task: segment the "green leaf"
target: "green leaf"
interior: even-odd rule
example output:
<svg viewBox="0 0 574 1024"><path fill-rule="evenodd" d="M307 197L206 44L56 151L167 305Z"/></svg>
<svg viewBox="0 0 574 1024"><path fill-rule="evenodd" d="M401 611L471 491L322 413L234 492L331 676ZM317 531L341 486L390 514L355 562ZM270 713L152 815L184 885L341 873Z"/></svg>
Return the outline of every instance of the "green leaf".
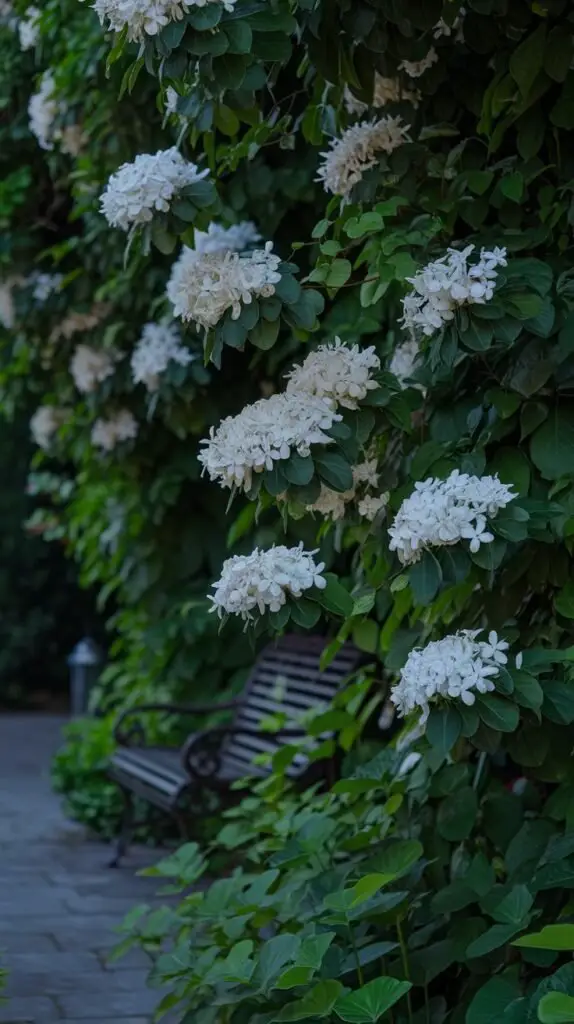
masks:
<svg viewBox="0 0 574 1024"><path fill-rule="evenodd" d="M521 925L525 917L531 909L534 899L528 889L525 885L515 885L511 890L491 912L492 917L498 922L504 924Z"/></svg>
<svg viewBox="0 0 574 1024"><path fill-rule="evenodd" d="M462 729L462 720L458 710L452 705L445 707L436 707L431 710L426 726L425 734L431 746L441 754L446 755L460 736Z"/></svg>
<svg viewBox="0 0 574 1024"><path fill-rule="evenodd" d="M374 654L378 651L379 631L379 627L377 623L372 620L367 619L354 626L352 636L353 642L359 649L368 653Z"/></svg>
<svg viewBox="0 0 574 1024"><path fill-rule="evenodd" d="M514 684L514 698L520 706L532 709L537 710L542 706L544 695L541 685L535 677L521 670L513 670L511 674Z"/></svg>
<svg viewBox="0 0 574 1024"><path fill-rule="evenodd" d="M222 12L222 8L218 4L201 7L192 7L191 11L187 17L187 21L198 31L207 31L216 27L221 20Z"/></svg>
<svg viewBox="0 0 574 1024"><path fill-rule="evenodd" d="M296 965L290 967L279 976L273 986L275 989L285 990L300 986L305 985L310 981L313 975L314 971L311 966Z"/></svg>
<svg viewBox="0 0 574 1024"><path fill-rule="evenodd" d="M519 718L519 711L515 704L493 693L479 694L475 705L481 719L489 728L505 733L514 732L518 724Z"/></svg>
<svg viewBox="0 0 574 1024"><path fill-rule="evenodd" d="M225 53L213 59L213 73L219 87L224 89L233 90L238 90L241 86L245 76L246 64L244 55Z"/></svg>
<svg viewBox="0 0 574 1024"><path fill-rule="evenodd" d="M325 483L334 490L341 493L352 490L354 485L352 468L345 458L341 455L333 451L326 450L314 455L314 462L318 474Z"/></svg>
<svg viewBox="0 0 574 1024"><path fill-rule="evenodd" d="M328 230L330 226L330 221L326 219L322 219L317 223L313 229L312 234L312 238L319 238L323 236Z"/></svg>
<svg viewBox="0 0 574 1024"><path fill-rule="evenodd" d="M223 29L229 41L229 53L238 54L248 54L251 49L253 36L251 27L246 20L242 19L232 21L228 21L224 24Z"/></svg>
<svg viewBox="0 0 574 1024"><path fill-rule="evenodd" d="M300 936L286 932L269 939L263 943L259 952L257 967L251 982L266 991L270 984L278 975L286 963L295 960L300 944Z"/></svg>
<svg viewBox="0 0 574 1024"><path fill-rule="evenodd" d="M280 460L275 460L272 470L266 470L263 475L264 483L266 490L274 497L276 497L284 492L287 488L287 480L283 474Z"/></svg>
<svg viewBox="0 0 574 1024"><path fill-rule="evenodd" d="M238 132L240 128L240 120L232 109L224 104L220 104L215 111L214 118L214 122L216 126L222 133L231 137L235 136Z"/></svg>
<svg viewBox="0 0 574 1024"><path fill-rule="evenodd" d="M437 828L439 835L451 842L465 840L470 834L475 822L478 807L476 793L470 786L462 786L458 791L441 802L437 816Z"/></svg>
<svg viewBox="0 0 574 1024"><path fill-rule="evenodd" d="M367 233L382 230L384 223L382 216L373 210L363 214L359 217L352 217L345 223L344 230L348 237L353 238L358 238Z"/></svg>
<svg viewBox="0 0 574 1024"><path fill-rule="evenodd" d="M509 65L511 75L517 83L523 98L529 93L536 77L543 66L546 41L546 26L542 24L518 46L511 55Z"/></svg>
<svg viewBox="0 0 574 1024"><path fill-rule="evenodd" d="M466 954L467 958L482 957L510 941L520 928L512 924L495 924L467 947Z"/></svg>
<svg viewBox="0 0 574 1024"><path fill-rule="evenodd" d="M375 979L356 991L343 996L336 1001L335 1008L335 1013L343 1020L352 1024L373 1024L381 1018L391 1006L410 990L412 983L386 977Z"/></svg>
<svg viewBox="0 0 574 1024"><path fill-rule="evenodd" d="M519 995L520 989L515 979L504 975L500 975L491 978L476 992L466 1012L465 1024L492 1024L496 1021L502 1021L505 1008Z"/></svg>
<svg viewBox="0 0 574 1024"><path fill-rule="evenodd" d="M522 495L527 494L530 486L530 475L531 469L529 461L524 453L516 448L500 447L488 467L488 472L492 474L498 474L503 483L510 484Z"/></svg>
<svg viewBox="0 0 574 1024"><path fill-rule="evenodd" d="M158 250L165 255L171 254L175 249L177 242L177 237L169 232L161 221L156 218L152 221L151 228L151 240Z"/></svg>
<svg viewBox="0 0 574 1024"><path fill-rule="evenodd" d="M269 1018L270 1024L276 1021L281 1022L287 1022L306 1021L310 1019L327 1017L331 1013L343 987L340 981L333 980L321 980L301 999L288 1004L280 1009L277 1014Z"/></svg>
<svg viewBox="0 0 574 1024"><path fill-rule="evenodd" d="M494 327L490 323L478 321L472 318L467 329L460 333L460 340L464 347L473 351L481 352L487 350L490 346L492 342L494 331Z"/></svg>
<svg viewBox="0 0 574 1024"><path fill-rule="evenodd" d="M282 470L287 480L291 483L297 485L305 485L309 483L313 477L314 473L314 465L311 456L303 457L294 452L288 460L282 461Z"/></svg>
<svg viewBox="0 0 574 1024"><path fill-rule="evenodd" d="M482 195L489 188L492 183L494 176L492 171L484 170L471 170L465 172L464 177L470 190L476 195Z"/></svg>
<svg viewBox="0 0 574 1024"><path fill-rule="evenodd" d="M571 33L565 32L561 25L556 25L550 32L547 39L544 56L544 69L547 75L555 81L560 82L565 80L572 64L573 52L573 41Z"/></svg>
<svg viewBox="0 0 574 1024"><path fill-rule="evenodd" d="M273 347L279 335L280 323L279 319L272 321L261 319L249 333L249 341L255 347L262 350L267 350Z"/></svg>
<svg viewBox="0 0 574 1024"><path fill-rule="evenodd" d="M431 906L433 913L438 914L452 913L464 908L475 902L477 897L473 890L461 880L457 879L449 885L437 892L432 899Z"/></svg>
<svg viewBox="0 0 574 1024"><path fill-rule="evenodd" d="M389 882L398 878L412 868L423 855L423 847L418 840L405 840L392 840L385 849L373 859L372 865L376 866L378 872L383 874Z"/></svg>
<svg viewBox="0 0 574 1024"><path fill-rule="evenodd" d="M530 446L530 452L532 460L545 479L553 480L565 475L574 475L574 411L571 407L557 406L550 413L547 420L536 430L531 439Z"/></svg>
<svg viewBox="0 0 574 1024"><path fill-rule="evenodd" d="M350 594L342 585L334 574L324 572L323 576L326 581L326 586L323 590L316 589L312 591L314 599L330 612L345 618L352 614L353 604L353 600Z"/></svg>
<svg viewBox="0 0 574 1024"><path fill-rule="evenodd" d="M345 259L335 259L329 268L325 283L329 287L334 288L338 288L345 284L350 278L352 271L352 266L349 260Z"/></svg>
<svg viewBox="0 0 574 1024"><path fill-rule="evenodd" d="M384 886L394 879L394 874L372 873L364 876L353 885L351 890L353 897L349 905L349 909L359 905L371 899Z"/></svg>
<svg viewBox="0 0 574 1024"><path fill-rule="evenodd" d="M323 932L323 933L309 937L303 940L296 958L296 964L299 966L310 966L314 971L320 967L327 950L336 936L336 932Z"/></svg>
<svg viewBox="0 0 574 1024"><path fill-rule="evenodd" d="M542 684L544 696L543 715L556 723L570 725L574 720L574 684L551 680L544 680Z"/></svg>
<svg viewBox="0 0 574 1024"><path fill-rule="evenodd" d="M545 926L541 931L529 934L515 940L512 944L524 948L545 949L559 951L570 951L574 952L574 924L556 924Z"/></svg>
<svg viewBox="0 0 574 1024"><path fill-rule="evenodd" d="M435 556L427 549L419 562L415 563L408 571L408 578L415 602L424 606L430 604L436 595L442 582L442 572L440 564Z"/></svg>
<svg viewBox="0 0 574 1024"><path fill-rule="evenodd" d="M561 992L550 992L543 996L538 1005L538 1020L544 1024L572 1024L574 1021L574 997Z"/></svg>
<svg viewBox="0 0 574 1024"><path fill-rule="evenodd" d="M295 623L305 629L312 629L317 623L321 614L320 608L316 603L302 597L291 602L291 617Z"/></svg>
<svg viewBox="0 0 574 1024"><path fill-rule="evenodd" d="M554 605L557 612L567 618L574 619L574 582L569 581L554 598Z"/></svg>
<svg viewBox="0 0 574 1024"><path fill-rule="evenodd" d="M500 182L500 190L505 197L513 202L520 203L524 193L524 179L522 174L518 170L503 176Z"/></svg>

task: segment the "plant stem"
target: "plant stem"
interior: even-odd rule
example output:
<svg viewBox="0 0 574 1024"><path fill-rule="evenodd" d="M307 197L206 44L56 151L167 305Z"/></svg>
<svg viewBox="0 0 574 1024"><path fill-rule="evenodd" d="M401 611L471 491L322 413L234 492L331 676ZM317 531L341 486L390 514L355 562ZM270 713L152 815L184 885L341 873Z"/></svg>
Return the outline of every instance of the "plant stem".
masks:
<svg viewBox="0 0 574 1024"><path fill-rule="evenodd" d="M473 790L477 790L483 771L486 760L487 755L485 751L482 751L479 756L479 757L472 786Z"/></svg>
<svg viewBox="0 0 574 1024"><path fill-rule="evenodd" d="M398 938L401 951L401 957L406 981L410 981L410 973L408 961L408 954L402 926L400 919L398 919L396 925ZM410 990L407 993L407 1001L409 1021L412 1021L413 1015Z"/></svg>
<svg viewBox="0 0 574 1024"><path fill-rule="evenodd" d="M354 932L350 922L347 921L351 945L356 965L358 980L361 987L364 983L364 978L355 940Z"/></svg>

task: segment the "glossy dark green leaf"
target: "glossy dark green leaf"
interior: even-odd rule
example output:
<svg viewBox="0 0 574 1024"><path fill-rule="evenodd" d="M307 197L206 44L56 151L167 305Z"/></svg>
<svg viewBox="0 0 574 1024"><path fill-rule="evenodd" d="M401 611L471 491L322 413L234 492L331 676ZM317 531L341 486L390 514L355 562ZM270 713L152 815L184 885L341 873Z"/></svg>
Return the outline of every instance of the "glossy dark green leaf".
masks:
<svg viewBox="0 0 574 1024"><path fill-rule="evenodd" d="M334 490L341 493L353 489L353 479L352 468L345 458L336 452L328 450L314 452L314 461L317 472L323 481Z"/></svg>
<svg viewBox="0 0 574 1024"><path fill-rule="evenodd" d="M468 838L474 826L477 812L477 799L475 791L470 786L463 786L454 794L442 801L437 814L437 830L443 838L452 842L457 842Z"/></svg>
<svg viewBox="0 0 574 1024"><path fill-rule="evenodd" d="M476 705L479 715L485 725L499 732L512 732L517 728L519 717L519 711L514 703L502 697L492 693L478 695Z"/></svg>
<svg viewBox="0 0 574 1024"><path fill-rule="evenodd" d="M436 595L442 582L442 573L440 563L430 550L426 550L419 561L414 564L408 571L409 582L415 603L425 606L430 604Z"/></svg>
<svg viewBox="0 0 574 1024"><path fill-rule="evenodd" d="M313 477L314 471L314 465L311 456L303 457L294 452L288 460L282 460L282 471L289 483L301 486L308 484Z"/></svg>
<svg viewBox="0 0 574 1024"><path fill-rule="evenodd" d="M351 1024L375 1024L411 987L410 982L387 977L379 977L368 983L358 990L340 997L335 1004L335 1012L339 1018Z"/></svg>
<svg viewBox="0 0 574 1024"><path fill-rule="evenodd" d="M431 746L441 754L445 755L450 752L454 744L460 736L462 728L462 719L456 707L449 705L442 707L432 708L426 725L425 734Z"/></svg>

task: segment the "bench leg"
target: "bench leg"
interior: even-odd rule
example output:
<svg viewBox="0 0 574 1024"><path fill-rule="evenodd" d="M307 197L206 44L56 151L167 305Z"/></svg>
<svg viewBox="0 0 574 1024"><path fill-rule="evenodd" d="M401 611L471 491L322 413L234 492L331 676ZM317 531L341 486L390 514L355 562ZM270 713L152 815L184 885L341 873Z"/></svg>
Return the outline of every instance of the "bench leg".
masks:
<svg viewBox="0 0 574 1024"><path fill-rule="evenodd" d="M124 801L124 809L115 854L108 866L111 868L118 868L129 847L129 844L133 833L134 823L134 803L132 794L122 789Z"/></svg>

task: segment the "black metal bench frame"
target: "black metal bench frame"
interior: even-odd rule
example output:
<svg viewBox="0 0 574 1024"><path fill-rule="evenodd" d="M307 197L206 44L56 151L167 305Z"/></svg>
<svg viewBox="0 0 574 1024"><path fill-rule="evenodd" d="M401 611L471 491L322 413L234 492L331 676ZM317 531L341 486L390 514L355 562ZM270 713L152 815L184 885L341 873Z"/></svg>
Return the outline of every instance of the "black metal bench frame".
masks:
<svg viewBox="0 0 574 1024"><path fill-rule="evenodd" d="M269 768L252 766L252 757L258 753L272 753L286 741L302 740L306 733L299 727L282 728L279 732L266 732L257 727L262 718L274 711L294 715L318 705L327 704L364 659L364 655L351 644L345 644L327 669L321 671L319 664L320 655L327 641L317 636L287 636L262 651L241 696L232 701L207 705L150 703L127 709L121 714L114 731L118 749L108 765L108 775L120 787L124 800L124 810L115 854L109 866L118 866L127 849L137 823L135 817L135 798L139 798L171 815L175 820L183 837L189 838L192 821L205 813L207 793L217 794L224 805L241 798L231 784L246 775L265 777ZM182 748L156 748L145 745L145 730L140 718L153 712L182 717L210 716L221 711L235 712L231 723L206 728L189 735ZM308 764L302 755L287 771L295 779L334 781L336 769L334 761ZM279 700L273 700L273 684L286 682L285 692Z"/></svg>

